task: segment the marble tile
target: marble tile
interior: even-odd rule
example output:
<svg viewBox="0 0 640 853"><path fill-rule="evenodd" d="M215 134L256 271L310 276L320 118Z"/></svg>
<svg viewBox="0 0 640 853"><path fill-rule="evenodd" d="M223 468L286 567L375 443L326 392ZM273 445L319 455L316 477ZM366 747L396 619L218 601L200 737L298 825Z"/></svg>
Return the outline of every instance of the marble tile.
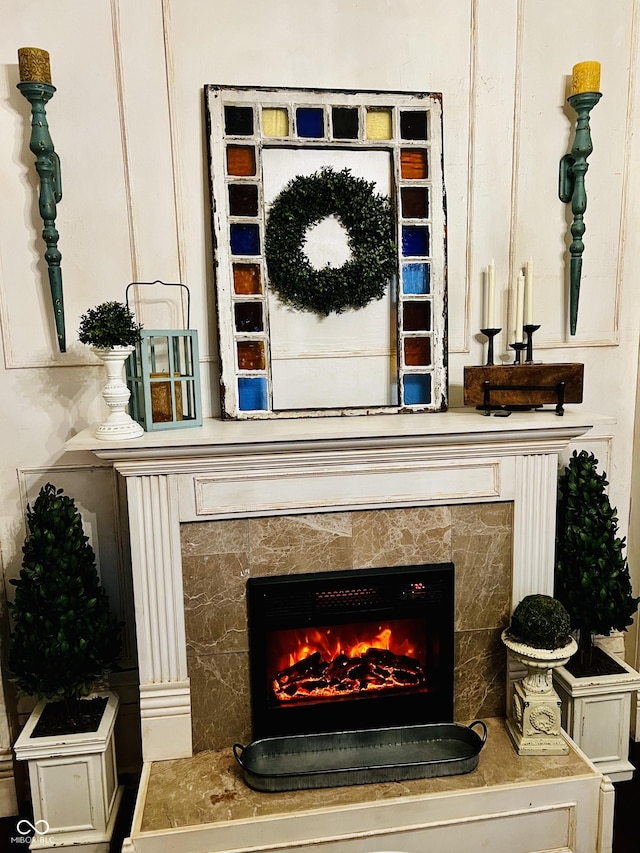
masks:
<svg viewBox="0 0 640 853"><path fill-rule="evenodd" d="M262 576L348 569L352 568L352 539L351 514L344 512L258 518L249 520L250 561L250 574L255 577Z"/></svg>
<svg viewBox="0 0 640 853"><path fill-rule="evenodd" d="M190 556L183 559L183 588L185 611L185 624L188 653L209 655L213 653L248 649L245 594L248 571L248 558L246 553L240 554L227 553L213 556Z"/></svg>
<svg viewBox="0 0 640 853"><path fill-rule="evenodd" d="M567 756L518 756L512 746L501 719L485 719L488 729L487 742L480 753L478 767L471 772L462 775L388 783L279 793L260 793L247 787L229 748L198 753L191 758L156 762L152 766L141 825L143 832L284 814L292 815L316 809L345 808L362 803L396 799L401 797L444 793L496 786L508 786L523 782L583 777L598 774L572 748Z"/></svg>
<svg viewBox="0 0 640 853"><path fill-rule="evenodd" d="M449 507L428 507L387 510L353 512L353 553L354 567L375 567L420 564L435 562L447 562L451 560L451 512Z"/></svg>
<svg viewBox="0 0 640 853"><path fill-rule="evenodd" d="M482 718L488 716L505 716L506 680L506 651L500 639L500 629L458 632L455 636L454 686L454 717L455 721Z"/></svg>
<svg viewBox="0 0 640 853"><path fill-rule="evenodd" d="M456 570L456 630L468 630L499 627L504 628L508 622L510 610L512 549L512 505L507 503L492 503L457 506L452 507L452 557Z"/></svg>
<svg viewBox="0 0 640 853"><path fill-rule="evenodd" d="M183 523L180 527L181 547L183 556L209 555L231 553L248 553L249 519L238 519L236 520L208 521Z"/></svg>
<svg viewBox="0 0 640 853"><path fill-rule="evenodd" d="M247 652L203 656L189 656L187 660L191 686L193 747L195 752L226 747L236 742L248 743L251 735L248 660Z"/></svg>

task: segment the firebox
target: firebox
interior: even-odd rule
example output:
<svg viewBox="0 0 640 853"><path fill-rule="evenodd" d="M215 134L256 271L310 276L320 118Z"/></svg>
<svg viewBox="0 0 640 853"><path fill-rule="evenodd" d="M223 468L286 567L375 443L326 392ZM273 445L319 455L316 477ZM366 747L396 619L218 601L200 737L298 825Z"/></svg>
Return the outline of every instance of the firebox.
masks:
<svg viewBox="0 0 640 853"><path fill-rule="evenodd" d="M437 722L453 721L454 565L445 563L248 579L247 590L252 724L253 738Z"/></svg>

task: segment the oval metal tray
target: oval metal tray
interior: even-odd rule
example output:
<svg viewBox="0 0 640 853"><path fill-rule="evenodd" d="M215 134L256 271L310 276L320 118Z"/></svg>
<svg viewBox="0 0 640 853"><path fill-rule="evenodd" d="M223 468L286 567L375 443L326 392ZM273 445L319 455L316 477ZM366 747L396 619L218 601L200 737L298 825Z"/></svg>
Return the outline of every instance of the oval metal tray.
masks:
<svg viewBox="0 0 640 853"><path fill-rule="evenodd" d="M363 784L462 774L470 772L477 767L480 752L486 741L487 727L483 721L477 719L468 726L452 723L439 723L411 726L257 739L246 746L237 743L233 745L233 751L248 786L258 791L273 792ZM480 727L481 735L474 731L474 727Z"/></svg>

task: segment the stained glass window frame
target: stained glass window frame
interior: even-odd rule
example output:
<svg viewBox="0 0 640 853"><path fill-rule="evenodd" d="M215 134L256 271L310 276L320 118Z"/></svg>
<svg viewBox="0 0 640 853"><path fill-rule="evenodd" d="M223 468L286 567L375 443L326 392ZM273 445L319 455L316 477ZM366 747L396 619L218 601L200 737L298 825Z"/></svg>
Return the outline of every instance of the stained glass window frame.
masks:
<svg viewBox="0 0 640 853"><path fill-rule="evenodd" d="M208 147L220 366L221 412L224 418L245 419L278 418L405 412L443 411L447 406L447 314L446 211L442 147L442 102L440 93L384 92L233 87L206 85L204 90L208 127ZM389 353L397 399L391 404L324 405L290 408L274 408L271 353L272 333L269 321L269 289L264 244L268 212L264 203L263 151L272 148L367 152L378 150L388 152L392 166L391 195L398 254L398 275L390 284L390 323L395 330L395 352ZM255 186L258 199L258 215L231 215L229 187L233 185ZM404 303L429 302L430 329L403 328ZM402 190L413 187L426 189L426 216L402 215ZM357 137L333 136L334 108L357 111ZM255 329L238 328L238 304L252 304L253 313L262 313ZM402 138L401 123L405 127L426 128L425 138ZM264 133L263 114L287 132L276 136L271 125ZM414 360L427 352L429 364L410 364L404 359L408 351ZM259 356L240 365L238 352L255 351ZM318 113L322 116L323 136L308 136L311 127L316 134ZM298 132L297 115L314 118ZM230 174L230 161L237 162L238 174ZM242 133L227 132L227 125L241 129ZM247 122L247 109L253 110L253 122ZM410 112L419 114L412 123ZM237 254L245 246L247 254ZM238 286L241 272L244 284ZM295 324L295 310L290 321Z"/></svg>

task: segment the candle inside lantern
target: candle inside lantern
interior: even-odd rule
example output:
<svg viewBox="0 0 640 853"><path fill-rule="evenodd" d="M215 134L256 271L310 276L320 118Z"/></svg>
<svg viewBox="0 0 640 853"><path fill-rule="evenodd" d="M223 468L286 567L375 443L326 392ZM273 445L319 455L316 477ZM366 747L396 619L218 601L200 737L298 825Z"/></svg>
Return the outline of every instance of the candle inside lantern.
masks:
<svg viewBox="0 0 640 853"><path fill-rule="evenodd" d="M45 50L32 47L23 47L18 50L19 72L21 82L34 82L52 84L49 53Z"/></svg>
<svg viewBox="0 0 640 853"><path fill-rule="evenodd" d="M525 296L524 319L524 325L533 325L534 322L533 317L533 262L530 258L525 265Z"/></svg>
<svg viewBox="0 0 640 853"><path fill-rule="evenodd" d="M587 92L598 92L600 85L601 63L596 61L585 61L575 65L572 70L572 80L571 95Z"/></svg>

